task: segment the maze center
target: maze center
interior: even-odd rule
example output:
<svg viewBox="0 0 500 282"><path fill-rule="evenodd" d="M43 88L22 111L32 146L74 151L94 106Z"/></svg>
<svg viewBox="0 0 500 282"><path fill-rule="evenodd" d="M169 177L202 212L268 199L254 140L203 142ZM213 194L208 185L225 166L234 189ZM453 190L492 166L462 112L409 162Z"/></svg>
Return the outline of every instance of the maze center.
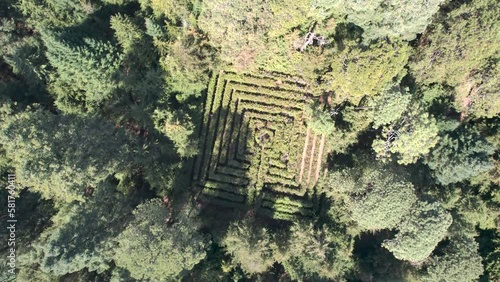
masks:
<svg viewBox="0 0 500 282"><path fill-rule="evenodd" d="M209 202L234 207L254 208L258 211L274 217L286 219L298 216L308 216L315 212L315 189L324 161L324 136L317 136L307 129L308 113L307 109L315 97L308 92L308 84L300 79L281 74L263 74L255 75L220 72L211 82L207 96L204 118L200 135L202 142L202 150L195 163L193 175L195 184L200 187L203 199Z"/></svg>

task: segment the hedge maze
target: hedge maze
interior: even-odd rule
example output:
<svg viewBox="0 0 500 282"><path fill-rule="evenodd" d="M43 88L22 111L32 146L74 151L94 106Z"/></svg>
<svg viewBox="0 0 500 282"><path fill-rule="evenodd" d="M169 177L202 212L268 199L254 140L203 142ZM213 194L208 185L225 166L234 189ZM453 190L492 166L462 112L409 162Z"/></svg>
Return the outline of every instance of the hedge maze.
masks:
<svg viewBox="0 0 500 282"><path fill-rule="evenodd" d="M201 187L202 199L214 203L234 207L245 207L252 206L257 212L281 219L289 219L302 216L309 216L317 210L315 186L323 169L325 136L318 136L308 129L306 124L311 115L307 109L315 97L308 92L308 84L300 79L281 74L270 73L261 73L257 75L239 74L228 72L219 72L211 81L208 91L200 136L202 143L202 149L195 163L193 177L196 184Z"/></svg>

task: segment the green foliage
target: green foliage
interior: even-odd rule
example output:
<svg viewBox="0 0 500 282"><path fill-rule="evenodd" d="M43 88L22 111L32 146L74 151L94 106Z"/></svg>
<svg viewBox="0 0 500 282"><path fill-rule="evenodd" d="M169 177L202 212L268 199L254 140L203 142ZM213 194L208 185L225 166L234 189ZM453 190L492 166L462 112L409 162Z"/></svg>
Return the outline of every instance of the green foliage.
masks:
<svg viewBox="0 0 500 282"><path fill-rule="evenodd" d="M153 9L153 14L157 17L165 16L168 20L174 23L181 22L185 25L190 25L195 23L193 16L190 11L194 1L188 0L139 0L144 9L145 6L149 6Z"/></svg>
<svg viewBox="0 0 500 282"><path fill-rule="evenodd" d="M304 281L326 279L341 279L353 266L353 262L351 256L351 243L349 238L344 234L329 227L325 226L316 229L312 224L302 223L297 223L290 228L286 250L282 251L277 257L287 272L293 280Z"/></svg>
<svg viewBox="0 0 500 282"><path fill-rule="evenodd" d="M125 54L133 51L134 44L135 44L142 39L142 33L138 27L138 26L134 24L129 16L124 15L120 14L115 14L117 15L112 16L110 20L111 27L115 32L115 36L118 42L121 46Z"/></svg>
<svg viewBox="0 0 500 282"><path fill-rule="evenodd" d="M465 191L463 194L462 198L458 204L458 212L463 218L466 222L470 223L473 227L477 226L482 229L495 229L497 226L497 221L500 215L500 207L490 201L486 201L482 199L479 195L472 195L472 193Z"/></svg>
<svg viewBox="0 0 500 282"><path fill-rule="evenodd" d="M369 105L374 107L374 113L373 128L377 128L381 126L391 124L395 122L400 119L403 114L407 111L410 106L411 96L407 89L403 89L398 86L393 86L381 92L381 95L375 97L370 101Z"/></svg>
<svg viewBox="0 0 500 282"><path fill-rule="evenodd" d="M323 134L327 136L335 133L335 124L331 117L329 113L315 109L314 108L310 123L309 121L308 123L308 127L318 135Z"/></svg>
<svg viewBox="0 0 500 282"><path fill-rule="evenodd" d="M486 241L486 247L488 251L484 258L484 265L488 275L491 280L496 280L500 279L500 235L497 230L494 234L490 240Z"/></svg>
<svg viewBox="0 0 500 282"><path fill-rule="evenodd" d="M497 63L500 52L500 39L498 35L500 27L498 23L499 6L496 0L479 0L456 5L459 6L443 16L442 20L432 25L422 39L423 44L419 48L415 61L412 65L412 69L418 82L428 85L435 83L442 83L456 88L455 107L467 115L491 117L498 115L500 111L498 93L499 89L498 82L499 67Z"/></svg>
<svg viewBox="0 0 500 282"><path fill-rule="evenodd" d="M271 10L273 14L273 19L271 22L272 25L267 36L272 37L278 37L284 35L288 32L294 28L302 25L308 23L308 15L310 8L310 1L306 0L280 0L276 1L271 1L269 4Z"/></svg>
<svg viewBox="0 0 500 282"><path fill-rule="evenodd" d="M45 76L44 62L45 63L42 52L42 48L40 41L32 37L17 43L8 47L3 58L12 68L13 73L22 76L26 81L29 87L41 87Z"/></svg>
<svg viewBox="0 0 500 282"><path fill-rule="evenodd" d="M15 173L21 194L16 200L18 273L17 280L22 281L255 281L476 281L482 271L477 245L471 237L480 229L480 249L486 272L481 280L500 280L498 229L500 168L499 147L500 77L499 8L496 1L394 0L238 0L1 0L0 5L0 104L14 104L0 107L0 174ZM274 218L265 229L256 214ZM5 258L8 248L7 241L0 242L0 255ZM138 202L157 196L164 198L148 201L133 211ZM5 206L6 190L0 190L0 206ZM213 234L213 244L200 232L203 219L203 233ZM309 105L320 97L325 98L309 112ZM291 223L301 217L311 222ZM0 264L0 272L5 274L6 264ZM0 273L0 281L12 279ZM198 155L193 169L191 158ZM198 153L198 142L205 145Z"/></svg>
<svg viewBox="0 0 500 282"><path fill-rule="evenodd" d="M118 85L115 78L122 61L122 55L118 53L116 49L112 44L89 38L82 38L76 43L63 39L61 34L45 31L42 34L43 41L47 49L46 54L48 60L56 71L51 78L54 82L50 86L56 97L56 104L60 110L72 113L82 112L86 110L93 111L97 109L107 100L112 96Z"/></svg>
<svg viewBox="0 0 500 282"><path fill-rule="evenodd" d="M345 194L344 196L345 205L351 214L351 218L364 230L374 231L384 229L390 229L396 227L401 220L412 211L417 200L413 185L401 176L387 168L379 167L365 167L362 169L351 169L333 173L329 178L328 183L329 189L326 193L332 195L339 193Z"/></svg>
<svg viewBox="0 0 500 282"><path fill-rule="evenodd" d="M271 9L266 1L233 1L229 2L222 0L203 1L202 12L198 20L198 24L201 29L208 34L211 44L220 50L222 60L241 69L252 65L254 61L255 56L264 51L266 42L266 38L265 34L269 31L273 17Z"/></svg>
<svg viewBox="0 0 500 282"><path fill-rule="evenodd" d="M438 144L439 138L439 129L434 118L417 106L409 110L396 122L383 128L381 139L375 139L372 145L373 150L377 153L377 157L386 160L390 158L392 154L397 154L398 163L403 164L409 164L414 163L420 158L428 154L432 148Z"/></svg>
<svg viewBox="0 0 500 282"><path fill-rule="evenodd" d="M173 113L166 110L155 110L153 118L155 122L155 128L171 139L174 143L178 154L182 157L192 157L198 153L198 143L193 138L193 136L195 129L190 117L186 114L181 112Z"/></svg>
<svg viewBox="0 0 500 282"><path fill-rule="evenodd" d="M494 152L494 147L486 141L478 134L466 129L461 129L455 133L450 133L444 136L438 146L432 151L426 160L426 164L432 169L435 177L438 182L445 185L462 181L478 175L487 171L493 168L493 163L489 160L489 156Z"/></svg>
<svg viewBox="0 0 500 282"><path fill-rule="evenodd" d="M417 263L421 262L427 258L442 239L447 235L447 231L452 222L452 216L437 203L420 202L414 209L412 213L406 216L397 227L398 231L394 239L387 240L381 245L393 253L395 257L401 260L406 260L413 263Z"/></svg>
<svg viewBox="0 0 500 282"><path fill-rule="evenodd" d="M81 23L99 7L92 2L73 0L19 0L19 10L28 18L28 22L33 25L39 27L48 27L52 28L57 27L66 27Z"/></svg>
<svg viewBox="0 0 500 282"><path fill-rule="evenodd" d="M478 245L473 238L462 237L464 238L451 238L451 242L449 244L443 251L444 255L432 257L430 265L426 268L426 275L422 276L422 281L460 281L467 282L478 281L479 277L483 274L483 266L481 262L481 258L478 252Z"/></svg>
<svg viewBox="0 0 500 282"><path fill-rule="evenodd" d="M339 104L344 101L348 101L357 106L364 96L373 96L382 92L385 87L394 81L399 81L406 73L405 66L411 53L411 49L407 44L396 42L381 41L373 45L369 49L363 48L352 42L347 42L343 50L335 55L331 64L331 71L325 74L322 78L326 84L327 90L334 91L336 95L335 102Z"/></svg>
<svg viewBox="0 0 500 282"><path fill-rule="evenodd" d="M325 20L331 17L338 19L343 17L345 12L344 7L345 3L340 0L331 1L333 0L311 0L310 3L311 10L310 12L313 17L320 20Z"/></svg>
<svg viewBox="0 0 500 282"><path fill-rule="evenodd" d="M173 42L167 44L166 50L162 51L167 54L160 61L162 67L166 73L166 82L172 92L177 93L176 97L179 102L184 102L191 97L200 97L203 91L207 86L210 71L214 61L213 50L207 45L207 41L205 37L194 30L188 30L181 38Z"/></svg>
<svg viewBox="0 0 500 282"><path fill-rule="evenodd" d="M232 223L222 241L222 245L225 246L226 252L231 255L233 261L239 265L246 273L251 274L263 273L274 264L274 260L272 257L272 245L270 233L267 229L258 227L255 222L249 219L244 219L246 220Z"/></svg>
<svg viewBox="0 0 500 282"><path fill-rule="evenodd" d="M194 217L193 208L188 205L183 207L178 214L172 215L160 199L154 199L138 206L134 212L134 218L117 239L118 246L115 251L114 260L117 266L127 269L132 277L136 279L143 279L155 281L171 281L179 278L206 257L206 249L209 242L198 230L199 224ZM168 223L168 218L174 216L172 225Z"/></svg>
<svg viewBox="0 0 500 282"><path fill-rule="evenodd" d="M131 151L134 146L132 142L123 130L117 129L112 125L99 118L58 115L57 116L41 109L32 111L27 111L14 115L3 116L0 141L8 156L12 159L19 183L33 191L41 193L44 198L62 202L83 201L83 190L88 187L96 188L98 184L114 173L124 169L126 164L131 161Z"/></svg>
<svg viewBox="0 0 500 282"><path fill-rule="evenodd" d="M415 0L405 1L404 4L396 0L377 0L373 1L353 0L343 0L342 3L347 15L347 21L351 22L363 28L363 39L368 43L373 40L386 37L397 38L409 41L415 39L417 34L422 33L431 21L433 15L439 10L439 7L445 0Z"/></svg>
<svg viewBox="0 0 500 282"><path fill-rule="evenodd" d="M357 110L356 107L348 105L340 111L342 118L341 120L336 121L335 133L328 138L328 149L333 152L338 153L346 153L350 146L358 142L358 137L361 133L370 128L373 121L373 114L369 111Z"/></svg>
<svg viewBox="0 0 500 282"><path fill-rule="evenodd" d="M41 234L37 247L41 250L40 267L42 271L60 276L81 270L85 268L89 271L96 271L100 273L107 269L111 263L114 245L112 241L121 231L132 216L133 200L117 193L108 183L102 183L88 201L84 203L77 203L64 206L53 219L53 225Z"/></svg>

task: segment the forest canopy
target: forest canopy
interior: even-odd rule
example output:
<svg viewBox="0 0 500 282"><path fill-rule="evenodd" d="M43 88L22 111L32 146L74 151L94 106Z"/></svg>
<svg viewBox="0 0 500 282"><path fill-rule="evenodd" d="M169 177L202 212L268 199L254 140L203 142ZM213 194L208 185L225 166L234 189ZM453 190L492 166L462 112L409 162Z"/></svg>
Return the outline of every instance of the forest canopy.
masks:
<svg viewBox="0 0 500 282"><path fill-rule="evenodd" d="M0 281L363 281L500 281L500 7L497 0L371 0L231 0L4 0L0 2L0 174L3 237L0 254L9 261L0 265Z"/></svg>

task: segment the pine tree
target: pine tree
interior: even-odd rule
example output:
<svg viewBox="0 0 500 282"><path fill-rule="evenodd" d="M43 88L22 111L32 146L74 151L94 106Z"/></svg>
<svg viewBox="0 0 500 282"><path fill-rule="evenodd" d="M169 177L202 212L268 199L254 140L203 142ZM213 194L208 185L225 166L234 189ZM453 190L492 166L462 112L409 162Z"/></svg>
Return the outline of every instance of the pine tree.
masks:
<svg viewBox="0 0 500 282"><path fill-rule="evenodd" d="M78 44L62 38L62 35L54 32L45 31L41 33L43 41L47 49L46 54L47 58L56 71L52 78L54 82L50 87L56 96L56 103L58 108L66 112L71 112L94 111L112 96L118 85L115 78L122 62L122 55L118 53L116 49L112 44L88 38L80 38Z"/></svg>

